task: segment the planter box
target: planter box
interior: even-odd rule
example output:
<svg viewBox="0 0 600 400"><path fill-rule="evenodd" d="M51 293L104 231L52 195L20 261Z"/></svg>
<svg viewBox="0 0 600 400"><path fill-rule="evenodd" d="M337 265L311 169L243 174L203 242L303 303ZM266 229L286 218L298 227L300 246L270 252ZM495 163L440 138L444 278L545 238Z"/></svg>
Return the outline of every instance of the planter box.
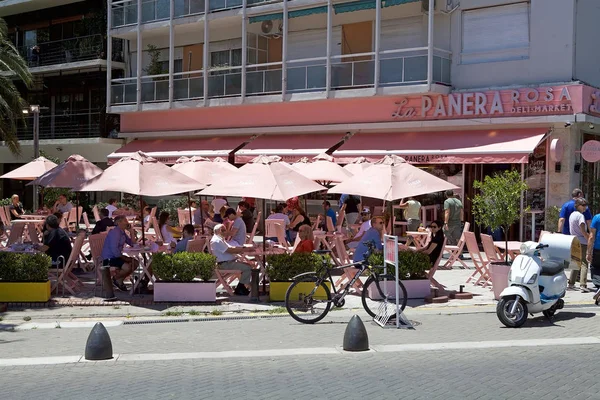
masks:
<svg viewBox="0 0 600 400"><path fill-rule="evenodd" d="M0 282L0 302L48 302L51 296L51 284L49 280L45 282Z"/></svg>
<svg viewBox="0 0 600 400"><path fill-rule="evenodd" d="M292 283L291 281L271 281L269 284L270 287L269 292L269 300L272 302L281 302L285 301L285 296L288 289ZM314 287L314 283L308 282L303 282L296 286L293 293L292 291L292 296L298 296L299 293L304 292L310 292ZM326 295L323 289L319 288L316 292L314 298L321 300L326 300ZM331 282L324 282L329 289L331 291Z"/></svg>
<svg viewBox="0 0 600 400"><path fill-rule="evenodd" d="M420 279L416 280L401 280L406 289L408 299L421 299L431 295L431 285L429 279ZM374 300L380 300L381 297L375 285L371 284L368 289L368 297ZM395 295L395 282L391 281L387 281L387 292ZM380 287L383 292L385 290L383 282L380 282Z"/></svg>
<svg viewBox="0 0 600 400"><path fill-rule="evenodd" d="M216 281L210 281L206 282L202 281L186 282L171 282L157 281L154 285L154 302L216 302Z"/></svg>
<svg viewBox="0 0 600 400"><path fill-rule="evenodd" d="M497 301L500 299L500 295L503 290L508 287L508 281L509 277L510 265L504 265L504 263L495 263L493 262L489 265L492 282L494 297Z"/></svg>

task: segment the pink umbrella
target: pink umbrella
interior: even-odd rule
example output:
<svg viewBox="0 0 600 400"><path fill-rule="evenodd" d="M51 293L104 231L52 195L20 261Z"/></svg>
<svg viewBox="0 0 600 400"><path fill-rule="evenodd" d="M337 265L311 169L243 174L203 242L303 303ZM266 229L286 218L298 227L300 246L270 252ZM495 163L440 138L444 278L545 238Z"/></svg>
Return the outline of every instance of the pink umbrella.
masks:
<svg viewBox="0 0 600 400"><path fill-rule="evenodd" d="M258 156L249 163L237 170L224 177L199 193L203 195L238 196L244 196L265 199L283 201L293 197L325 189L325 188L291 168L287 163L280 162L280 157Z"/></svg>
<svg viewBox="0 0 600 400"><path fill-rule="evenodd" d="M403 158L394 155L385 157L362 172L346 180L330 189L329 193L347 193L391 201L403 198L442 191L455 189L459 187L441 179L406 162Z"/></svg>
<svg viewBox="0 0 600 400"><path fill-rule="evenodd" d="M0 177L4 179L27 180L29 181L34 180L57 166L58 165L44 157L39 157L34 160L16 169L1 176Z"/></svg>
<svg viewBox="0 0 600 400"><path fill-rule="evenodd" d="M314 157L312 162L306 158L301 159L300 161L292 165L294 169L310 179L321 183L330 182L341 182L352 176L352 174L333 161L335 159L329 155L323 153Z"/></svg>
<svg viewBox="0 0 600 400"><path fill-rule="evenodd" d="M191 158L186 157L182 157L177 160L177 163L172 166L173 169L197 181L208 185L221 180L227 175L232 172L236 172L238 169L224 160L213 162L206 158L196 156Z"/></svg>
<svg viewBox="0 0 600 400"><path fill-rule="evenodd" d="M343 169L349 172L353 175L359 174L360 173L372 165L374 164L370 162L364 157L358 157L354 159L350 162L350 163L344 166Z"/></svg>
<svg viewBox="0 0 600 400"><path fill-rule="evenodd" d="M98 167L83 157L75 154L68 157L64 162L40 176L28 184L41 186L47 188L73 188L79 186L102 173L102 169Z"/></svg>

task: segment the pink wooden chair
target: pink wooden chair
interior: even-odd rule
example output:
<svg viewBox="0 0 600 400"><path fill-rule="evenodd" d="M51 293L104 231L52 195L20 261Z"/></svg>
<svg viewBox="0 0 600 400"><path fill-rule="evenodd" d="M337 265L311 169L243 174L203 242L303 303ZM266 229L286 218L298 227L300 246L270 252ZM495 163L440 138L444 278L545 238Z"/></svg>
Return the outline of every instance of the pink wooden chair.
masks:
<svg viewBox="0 0 600 400"><path fill-rule="evenodd" d="M12 225L12 227L8 236L8 240L6 246L7 247L11 246L13 244L18 242L23 236L25 225L24 223L16 223Z"/></svg>
<svg viewBox="0 0 600 400"><path fill-rule="evenodd" d="M74 208L70 211L68 215L67 226L71 229L72 225L74 226L74 230L77 232L79 229L79 224L81 221L83 217L83 207L79 206L79 207ZM76 219L79 218L79 220Z"/></svg>
<svg viewBox="0 0 600 400"><path fill-rule="evenodd" d="M493 239L490 235L484 234L480 234L482 244L488 263L492 261L503 261L504 255L499 252L496 246L494 246Z"/></svg>
<svg viewBox="0 0 600 400"><path fill-rule="evenodd" d="M315 222L312 227L313 231L318 230L321 222L321 217L322 216L318 215L315 221Z"/></svg>
<svg viewBox="0 0 600 400"><path fill-rule="evenodd" d="M443 252L449 252L450 254L448 261L440 268L443 269L452 269L453 264L458 261L462 265L461 268L466 269L468 268L464 261L459 258L462 254L465 243L465 232L468 232L470 227L470 223L465 221L463 232L457 245L445 245Z"/></svg>
<svg viewBox="0 0 600 400"><path fill-rule="evenodd" d="M217 287L221 286L227 291L230 296L234 296L234 290L231 286L233 281L241 279L241 272L238 270L227 270L219 269L217 265L214 271L214 275L216 276L218 283ZM213 254L212 248L209 243L208 249L211 254Z"/></svg>
<svg viewBox="0 0 600 400"><path fill-rule="evenodd" d="M207 239L205 238L200 238L198 239L188 240L186 247L186 252L189 252L194 253L192 252L199 253L204 252L207 246Z"/></svg>
<svg viewBox="0 0 600 400"><path fill-rule="evenodd" d="M439 266L442 259L443 253L443 249L440 253L436 261L432 267L428 272L427 270L427 277L430 281L431 286L439 290L443 290L446 288L434 278L434 276ZM446 246L446 239L445 237L442 245L442 249Z"/></svg>
<svg viewBox="0 0 600 400"><path fill-rule="evenodd" d="M339 265L346 265L352 263L352 259L348 255L342 236L336 234L333 239L334 245L334 254L338 260ZM358 270L357 268L345 268L342 270L343 274L335 283L335 287L341 289L343 285L351 281L354 276ZM362 294L363 285L359 278L353 285L353 287L358 295Z"/></svg>
<svg viewBox="0 0 600 400"><path fill-rule="evenodd" d="M155 231L156 230L158 226L157 222L155 225L156 217L156 215L157 207L155 207L151 209L151 211L149 221L149 223L143 228L145 228L145 232L148 233L151 228L154 227L155 227Z"/></svg>
<svg viewBox="0 0 600 400"><path fill-rule="evenodd" d="M92 264L95 271L96 278L95 283L94 291L94 295L96 295L96 291L98 286L102 287L102 280L101 269L103 261L101 255L104 243L108 233L107 231L101 233L92 235L89 236L88 241L92 258Z"/></svg>
<svg viewBox="0 0 600 400"><path fill-rule="evenodd" d="M96 222L96 223L101 220L101 218L99 214L99 210L97 205L95 205L92 209L92 211L94 218Z"/></svg>
<svg viewBox="0 0 600 400"><path fill-rule="evenodd" d="M246 240L246 244L253 244L255 235L259 225L262 214L262 211L259 211L251 232L247 237Z"/></svg>
<svg viewBox="0 0 600 400"><path fill-rule="evenodd" d="M56 289L58 294L59 286L68 291L71 295L75 295L75 291L77 290L77 286L83 286L80 280L71 272L76 263L79 258L79 254L81 250L85 236L84 232L78 233L78 235L72 248L71 254L65 265L58 269L57 272L56 280L53 285L51 291ZM57 270L51 270L52 273Z"/></svg>
<svg viewBox="0 0 600 400"><path fill-rule="evenodd" d="M345 217L345 211L343 210L341 210L338 214L336 227L335 228L336 232L343 233L343 224Z"/></svg>
<svg viewBox="0 0 600 400"><path fill-rule="evenodd" d="M467 279L466 283L472 282L476 285L482 284L484 288L490 284L491 278L488 267L489 261L483 259L476 240L475 234L472 232L464 232L465 242L475 268L475 270L471 276Z"/></svg>
<svg viewBox="0 0 600 400"><path fill-rule="evenodd" d="M280 246L288 250L289 252L290 245L287 241L285 237L285 221L278 219L265 219L265 237L276 237Z"/></svg>
<svg viewBox="0 0 600 400"><path fill-rule="evenodd" d="M0 222L4 225L4 229L8 232L11 228L11 222L10 215L6 213L5 207L4 206L0 206Z"/></svg>
<svg viewBox="0 0 600 400"><path fill-rule="evenodd" d="M59 227L64 229L67 230L68 230L68 226L69 212L65 212L67 213L63 213L62 219L59 222Z"/></svg>

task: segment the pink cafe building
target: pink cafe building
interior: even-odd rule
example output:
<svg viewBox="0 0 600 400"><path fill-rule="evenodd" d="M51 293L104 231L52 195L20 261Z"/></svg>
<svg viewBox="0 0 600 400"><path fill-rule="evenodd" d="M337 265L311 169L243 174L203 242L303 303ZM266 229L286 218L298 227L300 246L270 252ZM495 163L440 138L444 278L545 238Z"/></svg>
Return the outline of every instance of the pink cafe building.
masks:
<svg viewBox="0 0 600 400"><path fill-rule="evenodd" d="M595 161L600 160L600 144L593 141L600 132L600 80L600 52L595 43L594 21L600 18L600 11L593 2L569 0L472 0L429 2L418 0L327 2L242 2L237 7L213 8L210 1L205 9L147 9L142 1L111 1L108 35L128 41L127 75L109 77L107 110L121 115L120 136L130 142L108 156L109 164L138 149L170 164L181 156L227 157L232 163L242 164L259 154L275 154L290 162L327 151L341 164L360 156L372 161L393 153L459 186L468 220L472 220L469 198L473 196L473 182L497 171L513 168L520 171L530 188L522 197L523 209L529 208L537 213L524 213L514 238L530 239L532 222L537 233L557 219L555 208L568 199L573 187L583 187L595 212L600 211L600 197L593 189L600 177ZM439 204L443 199L433 196L424 199L425 204ZM158 49L150 57L149 44ZM163 74L148 74L163 68Z"/></svg>

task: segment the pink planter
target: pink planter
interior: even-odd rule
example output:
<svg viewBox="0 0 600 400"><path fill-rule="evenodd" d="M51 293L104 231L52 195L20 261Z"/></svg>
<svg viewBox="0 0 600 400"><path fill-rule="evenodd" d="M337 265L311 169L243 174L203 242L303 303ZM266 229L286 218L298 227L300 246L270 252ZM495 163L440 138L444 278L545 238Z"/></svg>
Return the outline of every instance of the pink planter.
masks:
<svg viewBox="0 0 600 400"><path fill-rule="evenodd" d="M157 281L154 285L154 302L216 302L216 281L210 281L206 282L202 281L186 282L165 282Z"/></svg>
<svg viewBox="0 0 600 400"><path fill-rule="evenodd" d="M500 299L500 295L503 290L508 287L508 279L509 275L510 267L509 265L504 265L492 262L490 265L490 270L492 281L493 290L495 299L498 300Z"/></svg>
<svg viewBox="0 0 600 400"><path fill-rule="evenodd" d="M427 279L421 279L417 280L402 280L402 284L405 286L407 293L407 298L412 299L422 299L431 294L431 290L430 281ZM375 285L371 284L369 286L368 293L370 299L377 300L382 299ZM387 281L387 287L388 293L395 295L395 282ZM384 288L383 282L380 282L380 287L383 292Z"/></svg>

